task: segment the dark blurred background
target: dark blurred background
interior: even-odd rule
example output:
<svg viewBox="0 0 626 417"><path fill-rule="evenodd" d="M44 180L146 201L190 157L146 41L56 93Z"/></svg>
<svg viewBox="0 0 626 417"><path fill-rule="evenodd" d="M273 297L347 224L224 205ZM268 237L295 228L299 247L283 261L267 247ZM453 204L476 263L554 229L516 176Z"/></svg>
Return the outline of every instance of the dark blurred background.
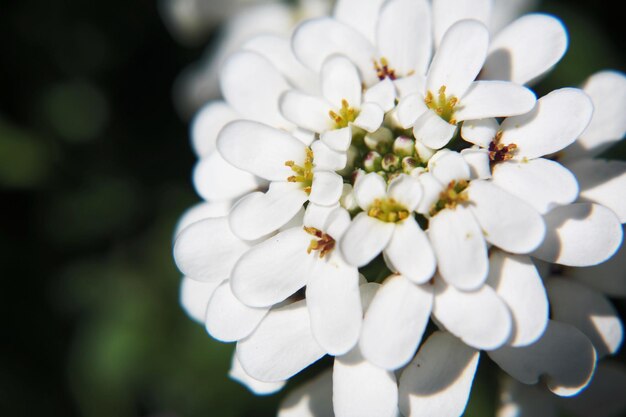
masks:
<svg viewBox="0 0 626 417"><path fill-rule="evenodd" d="M0 222L0 320L3 335L0 344L0 416L174 417L217 416L272 416L283 393L270 397L256 397L227 377L232 346L212 341L201 326L191 321L177 303L180 276L172 262L171 241L176 221L185 208L200 200L193 191L190 176L195 159L188 140L188 121L180 117L173 107L172 86L179 71L200 57L215 31L191 46L178 44L167 30L154 1L3 0L0 16L0 177L2 216ZM623 16L610 1L544 1L539 9L560 15L570 32L570 49L558 68L536 88L539 94L558 87L579 85L589 74L607 68L625 70ZM481 369L476 389L466 416L492 416L497 394L489 381L490 371ZM626 147L620 144L610 155L624 160ZM623 301L617 307L624 313Z"/></svg>

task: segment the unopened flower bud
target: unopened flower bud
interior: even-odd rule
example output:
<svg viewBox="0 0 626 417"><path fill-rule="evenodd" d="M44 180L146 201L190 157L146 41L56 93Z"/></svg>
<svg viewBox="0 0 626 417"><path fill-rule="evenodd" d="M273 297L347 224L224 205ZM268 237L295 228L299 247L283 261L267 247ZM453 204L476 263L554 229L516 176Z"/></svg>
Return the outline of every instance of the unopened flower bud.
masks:
<svg viewBox="0 0 626 417"><path fill-rule="evenodd" d="M400 157L412 157L415 153L415 141L408 137L404 136L400 136L395 139L393 145L393 152Z"/></svg>

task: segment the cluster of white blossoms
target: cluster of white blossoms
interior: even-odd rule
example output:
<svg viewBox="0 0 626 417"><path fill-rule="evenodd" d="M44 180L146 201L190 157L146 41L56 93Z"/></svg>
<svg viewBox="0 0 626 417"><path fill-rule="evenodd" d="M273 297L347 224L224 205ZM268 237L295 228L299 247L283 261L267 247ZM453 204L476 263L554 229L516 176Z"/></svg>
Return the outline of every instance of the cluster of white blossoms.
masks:
<svg viewBox="0 0 626 417"><path fill-rule="evenodd" d="M230 375L261 395L277 392L287 380L328 354L334 358L334 365L288 396L279 410L279 417L320 416L460 416L465 408L480 357L486 355L517 382L544 385L557 396L571 397L589 385L599 358L617 351L622 341L622 323L606 296L626 296L624 255L611 258L622 244L622 222L626 221L626 163L596 157L626 133L626 75L609 71L594 74L582 88L562 88L539 98L527 87L558 63L567 48L567 33L558 19L544 14L526 14L500 30L490 32L491 0L338 0L333 16L305 20L288 38L272 35L257 36L226 60L219 77L224 100L208 103L195 118L192 135L198 159L193 182L205 202L189 211L180 222L173 253L184 278L181 290L182 305L219 341L237 342ZM510 382L503 395L502 416L520 415L522 397Z"/></svg>

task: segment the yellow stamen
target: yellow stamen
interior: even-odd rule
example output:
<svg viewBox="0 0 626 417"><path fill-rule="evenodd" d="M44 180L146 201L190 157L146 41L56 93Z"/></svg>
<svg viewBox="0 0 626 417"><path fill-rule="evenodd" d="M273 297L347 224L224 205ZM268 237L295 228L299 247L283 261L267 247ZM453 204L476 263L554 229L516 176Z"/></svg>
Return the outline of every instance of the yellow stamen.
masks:
<svg viewBox="0 0 626 417"><path fill-rule="evenodd" d="M390 198L383 199L375 199L367 212L369 217L373 217L385 222L394 223L402 221L409 217L410 213L403 205Z"/></svg>
<svg viewBox="0 0 626 417"><path fill-rule="evenodd" d="M433 92L428 91L424 99L426 106L436 112L441 118L453 125L458 124L454 114L455 109L459 102L458 98L454 96L447 97L446 92L446 86L441 86L438 91L438 95L436 101Z"/></svg>
<svg viewBox="0 0 626 417"><path fill-rule="evenodd" d="M307 250L308 255L313 251L319 251L319 257L323 258L333 250L335 246L335 240L329 235L313 227L304 226L303 229L309 234L314 236L315 238L311 240Z"/></svg>

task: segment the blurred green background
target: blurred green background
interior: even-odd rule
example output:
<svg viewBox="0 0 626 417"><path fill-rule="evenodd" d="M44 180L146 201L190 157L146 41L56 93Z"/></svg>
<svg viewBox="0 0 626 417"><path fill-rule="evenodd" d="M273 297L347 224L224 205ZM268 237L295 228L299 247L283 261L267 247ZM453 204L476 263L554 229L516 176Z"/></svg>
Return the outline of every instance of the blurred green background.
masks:
<svg viewBox="0 0 626 417"><path fill-rule="evenodd" d="M189 144L187 122L178 117L172 103L171 86L180 70L201 57L203 46L185 47L176 43L168 33L153 1L20 0L3 2L0 15L0 183L3 214L0 222L1 286L0 317L3 336L0 346L0 416L176 417L215 416L274 416L278 401L295 385L290 383L284 393L269 397L256 397L226 376L233 346L212 341L201 326L188 319L177 302L180 276L172 262L171 241L177 217L197 200L189 178L195 160ZM539 94L563 86L578 85L591 73L604 68L625 69L623 15L602 1L544 1L540 9L560 15L570 32L570 50L558 68L536 88ZM496 399L493 369L483 362L466 416L492 416ZM610 155L624 160L626 147L620 144ZM615 303L624 317L624 302Z"/></svg>

